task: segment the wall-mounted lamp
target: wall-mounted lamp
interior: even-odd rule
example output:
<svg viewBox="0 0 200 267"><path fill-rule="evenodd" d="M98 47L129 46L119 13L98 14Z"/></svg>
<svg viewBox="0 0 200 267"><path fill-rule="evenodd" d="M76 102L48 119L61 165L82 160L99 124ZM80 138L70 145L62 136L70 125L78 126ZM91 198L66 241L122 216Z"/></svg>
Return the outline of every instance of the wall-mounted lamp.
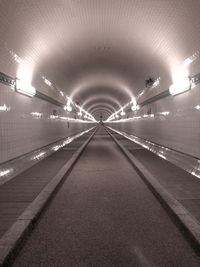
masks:
<svg viewBox="0 0 200 267"><path fill-rule="evenodd" d="M132 111L135 111L140 109L140 106L138 105L133 105L131 108Z"/></svg>
<svg viewBox="0 0 200 267"><path fill-rule="evenodd" d="M191 89L191 82L190 77L186 77L182 79L181 79L170 86L169 91L171 95L174 95L179 94L188 90Z"/></svg>
<svg viewBox="0 0 200 267"><path fill-rule="evenodd" d="M64 105L64 110L68 111L69 112L73 111L72 110L72 107L68 105L66 105L65 107Z"/></svg>
<svg viewBox="0 0 200 267"><path fill-rule="evenodd" d="M126 114L123 110L122 110L120 114L122 116Z"/></svg>
<svg viewBox="0 0 200 267"><path fill-rule="evenodd" d="M78 116L82 116L83 114L82 113L82 109L80 107L80 111L76 114L78 114Z"/></svg>
<svg viewBox="0 0 200 267"><path fill-rule="evenodd" d="M72 107L70 105L72 101L72 99L68 97L67 96L68 102L67 100L67 105L63 108L69 112L73 111L72 110Z"/></svg>
<svg viewBox="0 0 200 267"><path fill-rule="evenodd" d="M30 84L19 79L16 79L15 88L17 92L33 97L36 93L36 89Z"/></svg>

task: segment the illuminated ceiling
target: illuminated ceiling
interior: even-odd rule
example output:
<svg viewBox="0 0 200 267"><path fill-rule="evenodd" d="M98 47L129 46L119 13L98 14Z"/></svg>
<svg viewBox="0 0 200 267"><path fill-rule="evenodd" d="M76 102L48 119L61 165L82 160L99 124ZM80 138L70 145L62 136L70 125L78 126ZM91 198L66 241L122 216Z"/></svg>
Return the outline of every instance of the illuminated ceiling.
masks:
<svg viewBox="0 0 200 267"><path fill-rule="evenodd" d="M98 118L101 112L107 116L128 102L142 91L145 79L151 76L158 77L167 76L171 77L173 70L186 58L193 52L197 50L200 44L199 32L200 28L200 0L194 0L87 0L0 0L0 31L4 41L0 42L1 46L0 53L1 59L6 56L5 51L10 52L17 55L27 63L33 84L41 73L60 88L75 101ZM16 77L16 68L11 60L6 60L7 64L1 62L1 71Z"/></svg>

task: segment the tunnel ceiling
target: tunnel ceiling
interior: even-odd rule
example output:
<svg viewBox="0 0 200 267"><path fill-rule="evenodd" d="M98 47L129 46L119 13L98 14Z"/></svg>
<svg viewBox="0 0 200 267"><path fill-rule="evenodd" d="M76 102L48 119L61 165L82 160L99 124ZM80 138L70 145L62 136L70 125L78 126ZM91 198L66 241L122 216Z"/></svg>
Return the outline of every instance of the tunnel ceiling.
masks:
<svg viewBox="0 0 200 267"><path fill-rule="evenodd" d="M158 77L171 74L176 67L191 55L191 51L196 51L199 45L200 15L199 17L200 0L168 0L55 0L1 0L0 4L1 14L0 18L1 38L6 41L1 42L1 49L6 50L15 54L25 61L34 81L41 73L60 88L75 101L80 103L87 110L96 114L104 112L108 115L130 101L132 97L137 96L144 87L144 82L149 76ZM16 75L14 69L10 69L11 74Z"/></svg>

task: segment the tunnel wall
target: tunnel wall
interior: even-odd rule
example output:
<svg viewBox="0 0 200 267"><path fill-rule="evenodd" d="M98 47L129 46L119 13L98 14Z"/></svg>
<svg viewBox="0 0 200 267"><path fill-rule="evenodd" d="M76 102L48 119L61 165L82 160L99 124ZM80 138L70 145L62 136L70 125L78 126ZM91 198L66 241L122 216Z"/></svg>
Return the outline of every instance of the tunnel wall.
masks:
<svg viewBox="0 0 200 267"><path fill-rule="evenodd" d="M200 87L199 85L187 92L174 96L169 96L150 104L144 106L139 110L127 115L130 117L139 117L127 121L115 123L107 123L107 125L113 128L151 141L193 156L199 158L200 158L200 110L195 108L198 105L200 105ZM162 112L169 112L169 115L163 115ZM148 117L143 117L144 115L148 115ZM154 117L149 116L154 114Z"/></svg>
<svg viewBox="0 0 200 267"><path fill-rule="evenodd" d="M0 163L4 162L29 152L47 145L61 139L75 134L95 126L93 123L81 123L72 121L68 122L59 118L50 119L50 115L56 112L59 116L72 117L74 118L75 115L66 111L62 108L35 97L32 98L15 92L7 86L0 84L0 106L7 105L8 110L4 111L0 110L0 134L1 132L0 141ZM30 113L37 112L42 114L42 117L35 116Z"/></svg>

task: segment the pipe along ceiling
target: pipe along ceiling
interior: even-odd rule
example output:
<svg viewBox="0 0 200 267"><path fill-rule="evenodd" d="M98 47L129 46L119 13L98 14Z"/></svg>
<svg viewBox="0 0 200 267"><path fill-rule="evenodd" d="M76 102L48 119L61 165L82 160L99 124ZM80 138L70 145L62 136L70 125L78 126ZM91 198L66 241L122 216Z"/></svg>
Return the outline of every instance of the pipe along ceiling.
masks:
<svg viewBox="0 0 200 267"><path fill-rule="evenodd" d="M145 80L149 77L167 79L169 87L179 73L185 72L185 66L183 62L196 51L200 44L199 30L200 26L200 18L199 14L200 0L169 0L55 0L44 0L40 1L30 0L0 0L0 7L1 11L0 24L1 37L6 41L1 42L0 54L6 50L10 59L7 64L1 65L1 71L15 77L19 75L27 78L35 86L42 73L46 80L60 88L63 92L97 119L102 114L105 119L136 97L141 93L145 86ZM15 58L15 63L11 62L11 56Z"/></svg>

